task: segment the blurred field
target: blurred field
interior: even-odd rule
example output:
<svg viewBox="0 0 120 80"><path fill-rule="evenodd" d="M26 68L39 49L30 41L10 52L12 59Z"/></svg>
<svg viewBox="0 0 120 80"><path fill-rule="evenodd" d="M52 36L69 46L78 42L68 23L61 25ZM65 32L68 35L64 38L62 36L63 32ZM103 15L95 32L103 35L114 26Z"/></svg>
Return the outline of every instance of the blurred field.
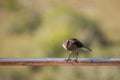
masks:
<svg viewBox="0 0 120 80"><path fill-rule="evenodd" d="M120 17L120 5L118 0L104 0L106 1L100 0L91 0L93 1L87 0L82 0L84 1L76 0L63 0L65 1L57 0L0 0L0 57L26 57L31 58L54 57L59 57L59 58L68 56L67 55L67 51L62 48L62 41L70 37L75 37L77 38L86 45L90 47L93 51L89 54L83 54L86 52L81 52L79 56L80 57L84 58L85 57L115 57L119 58L120 54L120 36L119 38L120 30L120 23L119 25ZM120 76L119 75L120 71L120 67L87 67L81 66L77 67L61 66L46 66L34 67L30 66L24 67L15 67L17 66L11 67L12 66L7 67L3 66L5 67L0 67L0 80L67 80L119 80Z"/></svg>

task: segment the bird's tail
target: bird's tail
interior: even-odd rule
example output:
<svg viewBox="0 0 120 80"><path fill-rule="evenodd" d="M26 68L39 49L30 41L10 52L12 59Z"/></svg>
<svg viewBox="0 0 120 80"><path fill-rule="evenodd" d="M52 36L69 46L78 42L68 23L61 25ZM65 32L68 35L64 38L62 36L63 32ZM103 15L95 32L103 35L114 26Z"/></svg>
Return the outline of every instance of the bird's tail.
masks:
<svg viewBox="0 0 120 80"><path fill-rule="evenodd" d="M83 50L88 51L93 51L89 48L84 46L85 47L80 48Z"/></svg>

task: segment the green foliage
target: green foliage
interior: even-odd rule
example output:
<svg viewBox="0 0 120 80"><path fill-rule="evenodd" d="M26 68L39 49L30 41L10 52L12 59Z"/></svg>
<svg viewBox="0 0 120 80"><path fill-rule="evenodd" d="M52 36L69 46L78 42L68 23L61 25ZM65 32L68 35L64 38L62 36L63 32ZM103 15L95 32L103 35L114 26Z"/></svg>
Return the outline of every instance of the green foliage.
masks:
<svg viewBox="0 0 120 80"><path fill-rule="evenodd" d="M8 31L8 33L13 34L11 35L18 34L26 34L24 33L32 34L36 29L37 31L37 29L39 26L41 22L40 20L40 16L37 14L30 14L28 15L24 14L26 15L22 15L18 17L16 17L18 18L14 20L11 25Z"/></svg>
<svg viewBox="0 0 120 80"><path fill-rule="evenodd" d="M16 10L20 7L18 3L18 0L5 0L3 3L3 7L7 9L8 10Z"/></svg>

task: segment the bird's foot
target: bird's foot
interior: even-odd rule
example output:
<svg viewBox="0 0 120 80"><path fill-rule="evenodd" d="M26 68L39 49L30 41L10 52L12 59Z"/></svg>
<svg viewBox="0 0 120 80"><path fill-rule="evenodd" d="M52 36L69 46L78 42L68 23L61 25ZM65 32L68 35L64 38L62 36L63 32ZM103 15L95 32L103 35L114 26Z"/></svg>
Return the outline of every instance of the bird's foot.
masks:
<svg viewBox="0 0 120 80"><path fill-rule="evenodd" d="M68 61L66 62L73 60L69 58L64 61Z"/></svg>
<svg viewBox="0 0 120 80"><path fill-rule="evenodd" d="M78 63L78 59L73 60L77 63Z"/></svg>
<svg viewBox="0 0 120 80"><path fill-rule="evenodd" d="M91 60L91 63L93 63L93 60Z"/></svg>

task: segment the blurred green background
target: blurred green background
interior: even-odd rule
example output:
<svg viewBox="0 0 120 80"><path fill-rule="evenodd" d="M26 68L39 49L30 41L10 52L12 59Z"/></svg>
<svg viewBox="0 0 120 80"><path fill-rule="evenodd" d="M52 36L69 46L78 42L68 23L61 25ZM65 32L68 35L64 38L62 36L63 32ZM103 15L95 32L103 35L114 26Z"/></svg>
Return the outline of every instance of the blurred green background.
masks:
<svg viewBox="0 0 120 80"><path fill-rule="evenodd" d="M104 57L115 58L119 58L120 54L120 36L119 38L120 30L120 5L119 0L63 0L0 0L0 57L5 58L13 57L14 58L42 58L46 57L53 58L60 58L67 57L67 52L64 48L63 50L62 44L63 40L64 40L70 37L74 37L77 38L87 46L89 46L93 51L89 54L83 54L86 52L81 52L79 56L79 57L84 58L90 58L94 57L97 58ZM70 66L36 66L38 67L32 66L21 67L13 66L6 66L8 67L2 66L4 67L0 67L0 80L119 80L120 78L119 74L120 72L120 67L99 67L101 66L97 67L78 66L74 67Z"/></svg>

